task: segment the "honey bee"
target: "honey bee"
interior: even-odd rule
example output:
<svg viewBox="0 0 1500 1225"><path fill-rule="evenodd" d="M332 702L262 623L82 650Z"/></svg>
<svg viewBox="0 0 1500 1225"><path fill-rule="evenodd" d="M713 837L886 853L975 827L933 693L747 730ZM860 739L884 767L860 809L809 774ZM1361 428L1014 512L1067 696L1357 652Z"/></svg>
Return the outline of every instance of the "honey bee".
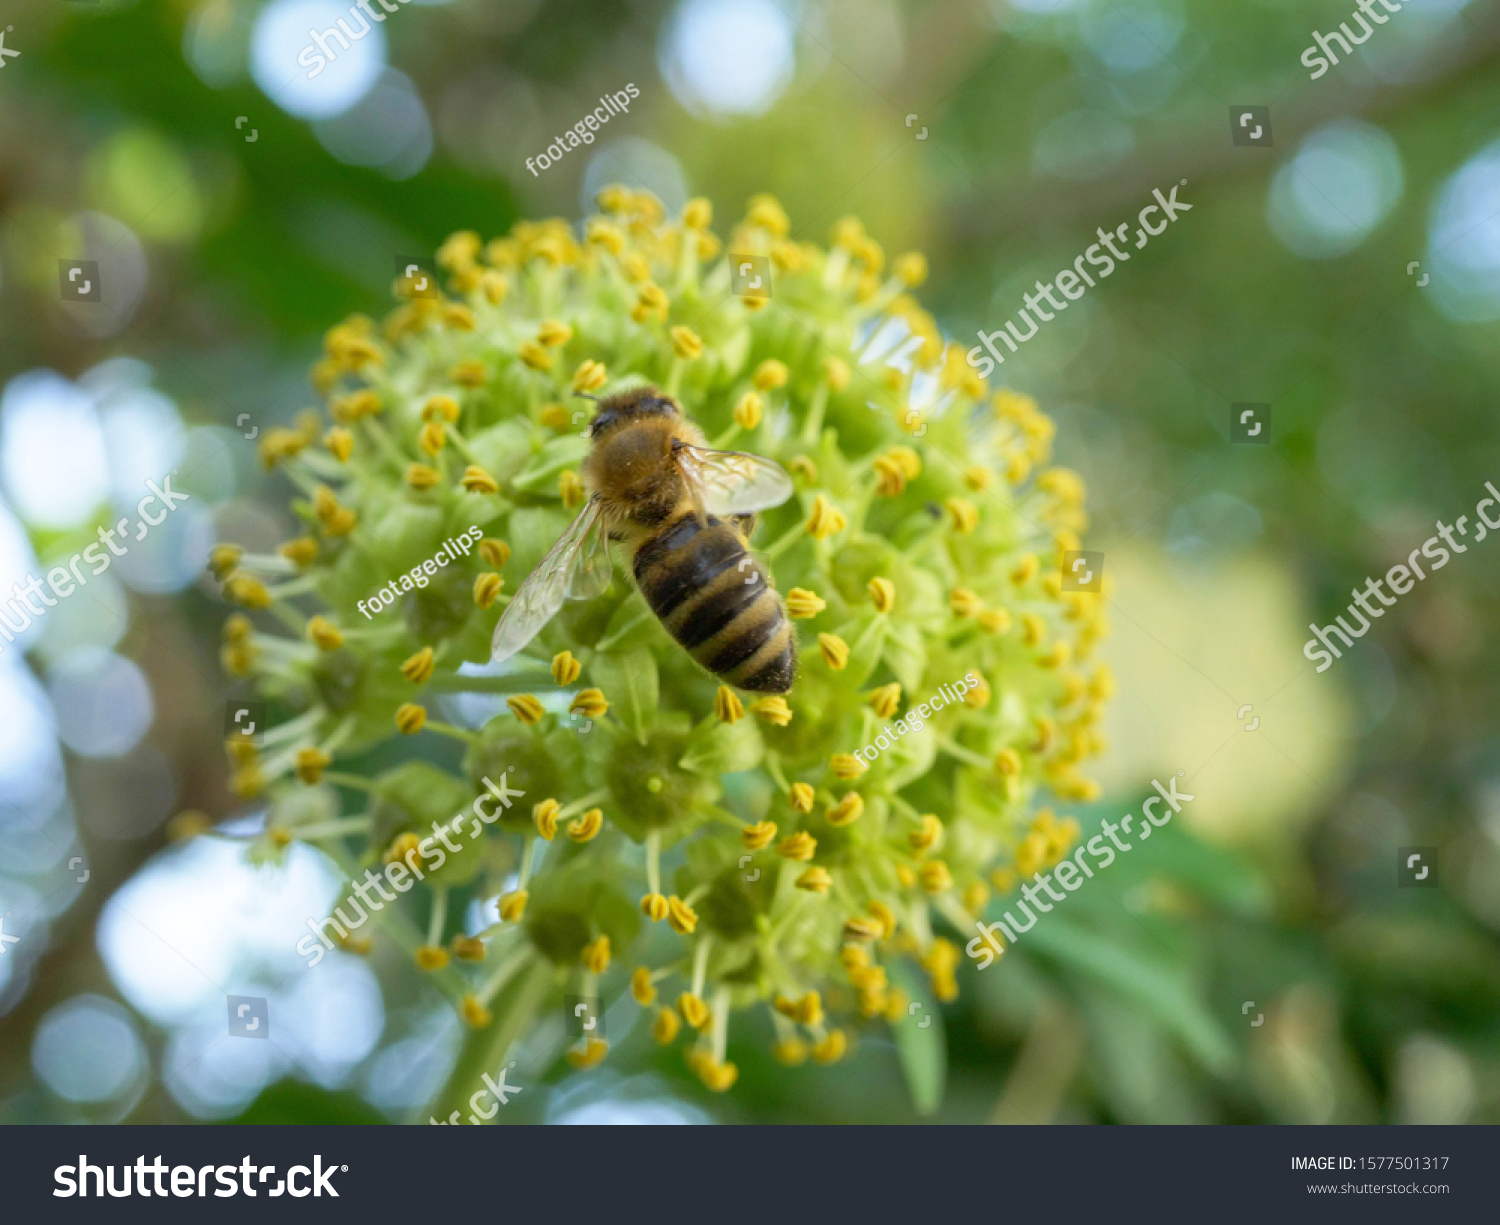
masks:
<svg viewBox="0 0 1500 1225"><path fill-rule="evenodd" d="M591 449L583 466L590 497L578 516L520 587L498 621L492 641L492 662L507 660L527 645L568 599L594 598L608 587L612 573L606 539L621 541L631 550L633 575L646 603L672 637L703 667L740 689L777 694L790 691L796 676L796 641L784 604L745 545L755 512L782 504L794 491L789 475L776 463L750 454L709 449L700 428L686 417L675 400L649 385L603 398L590 428Z"/></svg>

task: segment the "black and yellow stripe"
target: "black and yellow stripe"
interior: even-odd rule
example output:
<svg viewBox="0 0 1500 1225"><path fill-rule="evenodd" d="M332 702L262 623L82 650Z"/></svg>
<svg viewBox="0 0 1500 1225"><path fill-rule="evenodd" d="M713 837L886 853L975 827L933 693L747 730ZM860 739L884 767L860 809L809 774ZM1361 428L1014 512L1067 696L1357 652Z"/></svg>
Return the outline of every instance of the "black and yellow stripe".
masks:
<svg viewBox="0 0 1500 1225"><path fill-rule="evenodd" d="M790 690L797 674L795 643L790 622L762 567L747 552L743 539L732 524L711 517L703 525L690 513L642 543L632 561L636 581L649 606L677 642L702 666L740 689L781 694Z"/></svg>

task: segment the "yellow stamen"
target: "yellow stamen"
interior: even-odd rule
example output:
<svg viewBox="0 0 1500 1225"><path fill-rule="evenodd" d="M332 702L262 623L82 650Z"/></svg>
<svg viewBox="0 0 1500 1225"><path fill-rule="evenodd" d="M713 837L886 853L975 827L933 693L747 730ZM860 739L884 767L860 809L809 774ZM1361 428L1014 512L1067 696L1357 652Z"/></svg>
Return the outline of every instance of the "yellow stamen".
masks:
<svg viewBox="0 0 1500 1225"><path fill-rule="evenodd" d="M831 670L840 671L847 665L849 654L849 645L837 635L822 632L818 636L818 645L824 661Z"/></svg>
<svg viewBox="0 0 1500 1225"><path fill-rule="evenodd" d="M534 726L541 720L545 713L543 706L533 695L526 694L512 696L507 698L507 705L511 712L526 726Z"/></svg>
<svg viewBox="0 0 1500 1225"><path fill-rule="evenodd" d="M422 648L402 663L400 667L401 674L411 683L420 685L426 682L432 674L435 666L435 653L431 646Z"/></svg>
<svg viewBox="0 0 1500 1225"><path fill-rule="evenodd" d="M768 845L774 839L777 832L777 826L771 821L762 821L755 824L747 826L741 830L741 841L744 848L752 852L761 850Z"/></svg>
<svg viewBox="0 0 1500 1225"><path fill-rule="evenodd" d="M794 619L809 619L817 615L827 607L826 602L813 591L800 588L792 588L788 593L786 599L788 613Z"/></svg>

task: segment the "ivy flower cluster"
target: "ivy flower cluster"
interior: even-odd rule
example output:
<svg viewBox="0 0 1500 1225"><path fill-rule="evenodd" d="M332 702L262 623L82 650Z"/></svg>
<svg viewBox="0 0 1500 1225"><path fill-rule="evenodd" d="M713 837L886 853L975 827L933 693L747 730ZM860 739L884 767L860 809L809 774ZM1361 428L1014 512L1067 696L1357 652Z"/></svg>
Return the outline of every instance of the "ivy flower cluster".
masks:
<svg viewBox="0 0 1500 1225"><path fill-rule="evenodd" d="M237 612L224 623L223 666L269 699L279 719L259 747L232 742L232 790L268 803L268 824L252 853L274 861L294 839L320 846L353 879L368 866L405 861L432 823L446 821L503 771L526 796L343 946L358 954L385 938L402 947L476 1031L454 1079L493 1066L566 996L633 995L656 1042L681 1045L689 1068L713 1091L732 1086L731 1024L788 1064L838 1061L868 1029L906 1018L903 961L945 1002L957 995L958 944L992 896L1066 855L1078 825L1037 804L1093 799L1099 789L1080 769L1103 746L1097 725L1113 682L1092 657L1107 628L1097 595L1062 591L1060 563L1087 525L1082 479L1048 463L1054 426L1028 396L988 388L913 296L927 268L917 252L890 260L854 217L837 222L827 248L794 239L780 203L760 195L723 246L701 198L670 219L654 196L611 186L580 229L558 219L521 223L494 241L458 232L438 252L447 293L400 302L382 323L355 316L332 328L311 378L325 404L263 438L263 460L292 484L299 533L269 556L221 544L211 562ZM494 624L514 590L568 525L587 494L580 474L592 406L573 393L609 394L644 381L674 395L716 446L772 457L794 477L794 497L762 515L752 547L765 562L799 631L799 681L787 696L740 695L695 665L647 610L621 556L605 595L567 605L516 660L486 668ZM360 618L357 601L473 524L482 538L374 624ZM955 674L976 681L869 761L848 753ZM767 256L777 271L775 300L735 296L726 254ZM469 727L445 703L461 692L497 694L494 717ZM474 899L493 904L496 923L471 936L460 921ZM607 1057L605 1041L585 1036L566 1055L579 1068ZM421 735L424 752L371 753L390 737Z"/></svg>

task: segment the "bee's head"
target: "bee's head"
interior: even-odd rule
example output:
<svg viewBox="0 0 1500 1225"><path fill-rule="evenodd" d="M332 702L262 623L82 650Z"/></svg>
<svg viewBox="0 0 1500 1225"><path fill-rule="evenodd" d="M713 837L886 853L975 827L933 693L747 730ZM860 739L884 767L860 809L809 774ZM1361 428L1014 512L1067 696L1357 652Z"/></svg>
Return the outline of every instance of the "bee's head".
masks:
<svg viewBox="0 0 1500 1225"><path fill-rule="evenodd" d="M681 410L676 401L653 386L648 385L630 389L597 401L598 411L590 427L590 438L596 441L618 426L647 417L681 417Z"/></svg>

